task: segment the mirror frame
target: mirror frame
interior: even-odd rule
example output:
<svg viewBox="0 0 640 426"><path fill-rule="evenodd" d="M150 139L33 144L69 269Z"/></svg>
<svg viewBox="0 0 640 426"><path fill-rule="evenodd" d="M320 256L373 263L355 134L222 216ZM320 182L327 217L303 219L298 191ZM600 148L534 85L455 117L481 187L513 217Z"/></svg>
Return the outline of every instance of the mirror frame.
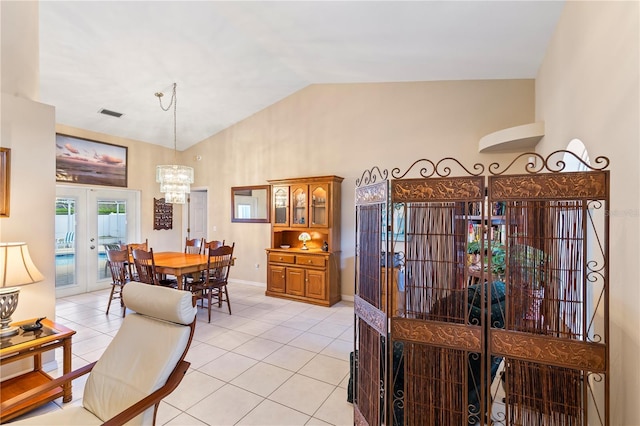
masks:
<svg viewBox="0 0 640 426"><path fill-rule="evenodd" d="M231 221L237 223L270 223L271 199L270 189L270 185L256 185L252 186L247 186L231 187ZM248 219L236 217L236 206L235 199L236 193L241 191L243 192L248 190L265 190L266 194L265 203L266 201L265 210L265 217Z"/></svg>
<svg viewBox="0 0 640 426"><path fill-rule="evenodd" d="M10 165L11 149L9 148L0 147L0 217L9 217L10 208Z"/></svg>

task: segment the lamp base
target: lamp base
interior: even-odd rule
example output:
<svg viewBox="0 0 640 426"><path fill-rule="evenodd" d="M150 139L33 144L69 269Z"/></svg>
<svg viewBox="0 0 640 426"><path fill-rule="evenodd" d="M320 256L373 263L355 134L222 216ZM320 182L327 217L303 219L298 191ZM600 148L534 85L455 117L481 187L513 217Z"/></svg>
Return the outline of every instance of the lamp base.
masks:
<svg viewBox="0 0 640 426"><path fill-rule="evenodd" d="M302 245L301 250L308 250L308 247L306 245L306 241L303 242L303 247Z"/></svg>
<svg viewBox="0 0 640 426"><path fill-rule="evenodd" d="M14 326L11 327L3 329L0 329L0 338L3 338L17 334L18 334L19 330L19 328Z"/></svg>
<svg viewBox="0 0 640 426"><path fill-rule="evenodd" d="M17 334L19 328L10 326L11 321L11 316L17 307L18 303L20 288L18 287L0 288L0 337L5 337Z"/></svg>

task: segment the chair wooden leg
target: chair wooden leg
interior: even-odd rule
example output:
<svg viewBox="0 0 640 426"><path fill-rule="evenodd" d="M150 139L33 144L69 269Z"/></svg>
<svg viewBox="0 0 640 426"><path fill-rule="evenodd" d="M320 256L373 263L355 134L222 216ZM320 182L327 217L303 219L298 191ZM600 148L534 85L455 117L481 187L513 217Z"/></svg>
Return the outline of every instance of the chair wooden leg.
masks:
<svg viewBox="0 0 640 426"><path fill-rule="evenodd" d="M122 317L124 318L126 314L126 307L123 300L122 295L123 286L122 288L121 286L120 291L120 299L122 310Z"/></svg>
<svg viewBox="0 0 640 426"><path fill-rule="evenodd" d="M107 316L108 315L111 303L112 302L115 289L115 285L112 284L112 286L109 298L108 306L106 312Z"/></svg>
<svg viewBox="0 0 640 426"><path fill-rule="evenodd" d="M230 303L227 286L225 284L224 288L225 296L229 312L230 316L231 314L231 310Z"/></svg>
<svg viewBox="0 0 640 426"><path fill-rule="evenodd" d="M211 318L211 313L212 295L212 289L208 289L208 307L207 305L208 313L208 321L210 324Z"/></svg>

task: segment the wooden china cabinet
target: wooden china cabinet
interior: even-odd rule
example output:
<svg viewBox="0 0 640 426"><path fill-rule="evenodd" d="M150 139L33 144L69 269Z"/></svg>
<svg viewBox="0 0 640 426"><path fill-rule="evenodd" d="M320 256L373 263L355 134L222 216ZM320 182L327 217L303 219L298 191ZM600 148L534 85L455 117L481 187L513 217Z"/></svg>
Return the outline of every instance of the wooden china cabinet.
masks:
<svg viewBox="0 0 640 426"><path fill-rule="evenodd" d="M340 289L340 204L341 194L340 185L343 178L336 176L322 176L288 179L270 180L272 197L271 232L271 246L267 250L267 286L266 295L291 299L326 306L330 306L341 300ZM311 239L304 244L299 238L302 233L308 233Z"/></svg>

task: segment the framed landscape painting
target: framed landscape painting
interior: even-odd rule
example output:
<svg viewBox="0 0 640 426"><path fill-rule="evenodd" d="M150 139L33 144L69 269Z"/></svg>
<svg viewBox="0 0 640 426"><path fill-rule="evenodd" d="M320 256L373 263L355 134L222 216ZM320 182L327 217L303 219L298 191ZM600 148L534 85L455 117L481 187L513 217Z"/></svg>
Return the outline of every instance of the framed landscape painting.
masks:
<svg viewBox="0 0 640 426"><path fill-rule="evenodd" d="M126 147L56 133L56 181L61 182L79 184L127 187L127 157L128 151Z"/></svg>

